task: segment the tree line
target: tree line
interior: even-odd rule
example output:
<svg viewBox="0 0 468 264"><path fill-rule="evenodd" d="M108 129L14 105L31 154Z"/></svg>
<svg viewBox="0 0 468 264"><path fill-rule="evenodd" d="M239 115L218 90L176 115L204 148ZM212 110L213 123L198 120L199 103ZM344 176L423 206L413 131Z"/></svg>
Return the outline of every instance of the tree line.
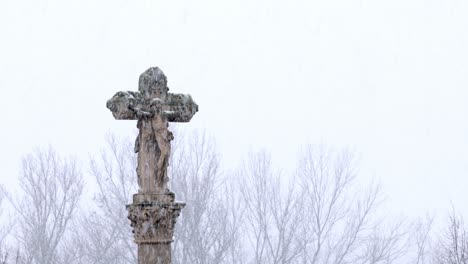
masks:
<svg viewBox="0 0 468 264"><path fill-rule="evenodd" d="M448 218L443 232L434 232L434 217L427 217L411 222L387 215L382 204L382 191L378 184L363 185L359 180L358 166L351 152L323 145L305 145L294 173L286 174L273 163L268 153L264 151L249 154L238 168L228 171L221 170L221 156L216 148L214 140L203 133L183 134L176 136L169 170L171 189L178 199L187 203L178 220L173 245L173 263L216 264L222 263L237 264L251 263L256 264L386 264L395 263L438 264L468 264L468 242L463 217L452 210ZM131 200L132 194L137 192L136 161L132 142L108 135L106 147L98 155L91 157L87 163L79 163L76 159L63 157L52 149L37 149L24 156L18 181L19 191L14 192L2 188L0 194L1 213L4 220L0 229L0 264L133 264L137 263L136 250L125 207ZM92 197L85 197L84 193L92 186L95 190ZM90 175L94 182L84 182L84 174Z"/></svg>

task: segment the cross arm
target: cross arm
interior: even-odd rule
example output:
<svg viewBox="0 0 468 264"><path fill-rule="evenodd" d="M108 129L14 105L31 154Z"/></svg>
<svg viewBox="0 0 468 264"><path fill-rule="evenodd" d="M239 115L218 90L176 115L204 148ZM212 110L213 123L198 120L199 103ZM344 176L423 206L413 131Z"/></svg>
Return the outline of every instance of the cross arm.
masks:
<svg viewBox="0 0 468 264"><path fill-rule="evenodd" d="M163 107L163 111L167 118L169 122L189 122L193 116L198 110L198 106L193 100L190 95L178 94L174 94L168 93L165 104Z"/></svg>
<svg viewBox="0 0 468 264"><path fill-rule="evenodd" d="M128 92L117 92L112 98L108 100L106 106L112 113L115 119L126 120L136 120L145 115L146 114L150 115L151 114L141 110L139 106L142 99L142 95L138 92L126 91Z"/></svg>

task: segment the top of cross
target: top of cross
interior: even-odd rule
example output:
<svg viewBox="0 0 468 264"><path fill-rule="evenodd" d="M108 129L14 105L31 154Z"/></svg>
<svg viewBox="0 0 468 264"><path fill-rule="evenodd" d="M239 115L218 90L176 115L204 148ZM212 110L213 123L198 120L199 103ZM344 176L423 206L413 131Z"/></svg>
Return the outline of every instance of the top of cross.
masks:
<svg viewBox="0 0 468 264"><path fill-rule="evenodd" d="M167 78L161 70L157 67L151 67L139 76L139 92L146 97L155 97L160 98L166 96L169 89L167 86Z"/></svg>
<svg viewBox="0 0 468 264"><path fill-rule="evenodd" d="M151 117L155 114L161 114L165 116L169 122L189 122L193 116L198 110L198 105L192 99L190 95L168 93L169 89L167 86L167 78L163 72L157 67L151 67L140 75L138 92L131 91L117 92L111 99L107 101L107 107L112 111L113 115L116 119L126 119L134 120L146 117Z"/></svg>

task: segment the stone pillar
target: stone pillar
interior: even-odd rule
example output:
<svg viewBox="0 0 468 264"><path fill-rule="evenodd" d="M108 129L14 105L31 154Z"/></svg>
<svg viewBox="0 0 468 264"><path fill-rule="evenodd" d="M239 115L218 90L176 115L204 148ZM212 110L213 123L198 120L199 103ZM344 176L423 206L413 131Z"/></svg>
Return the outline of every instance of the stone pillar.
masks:
<svg viewBox="0 0 468 264"><path fill-rule="evenodd" d="M138 264L171 264L171 244L173 241L173 237L176 220L186 203L175 202L175 197L172 192L167 194L135 194L133 197L133 204L127 205L128 217L131 222L133 230L135 241L138 245Z"/></svg>

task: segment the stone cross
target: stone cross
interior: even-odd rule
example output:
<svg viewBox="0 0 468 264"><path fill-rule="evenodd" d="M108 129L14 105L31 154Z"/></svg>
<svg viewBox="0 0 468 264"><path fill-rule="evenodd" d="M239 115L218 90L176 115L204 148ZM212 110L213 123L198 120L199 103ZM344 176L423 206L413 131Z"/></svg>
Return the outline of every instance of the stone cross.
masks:
<svg viewBox="0 0 468 264"><path fill-rule="evenodd" d="M168 122L189 122L193 116L198 110L198 106L189 95L168 93L167 78L159 68L155 67L149 69L142 74L139 79L139 92L134 92L130 91L124 92L117 92L107 103L107 107L111 110L113 115L116 119L133 120L138 120L137 126L139 130L139 134L135 144L135 150L138 154L138 164L137 173L138 177L139 193L157 193L159 194L168 193L167 184L168 180L167 173L168 160L170 155L170 142L173 138L172 134L168 129Z"/></svg>
<svg viewBox="0 0 468 264"><path fill-rule="evenodd" d="M112 98L107 101L107 108L110 109L115 119L132 120L138 120L137 125L139 132L135 145L135 151L138 155L137 173L139 190L133 197L133 203L127 206L135 240L138 245L138 264L171 264L171 249L170 244L173 240L173 236L176 220L185 204L175 201L175 196L167 187L168 180L167 171L173 135L168 129L169 122L189 122L199 108L189 95L168 93L167 78L159 68L153 67L141 74L139 80L139 91L117 92Z"/></svg>

